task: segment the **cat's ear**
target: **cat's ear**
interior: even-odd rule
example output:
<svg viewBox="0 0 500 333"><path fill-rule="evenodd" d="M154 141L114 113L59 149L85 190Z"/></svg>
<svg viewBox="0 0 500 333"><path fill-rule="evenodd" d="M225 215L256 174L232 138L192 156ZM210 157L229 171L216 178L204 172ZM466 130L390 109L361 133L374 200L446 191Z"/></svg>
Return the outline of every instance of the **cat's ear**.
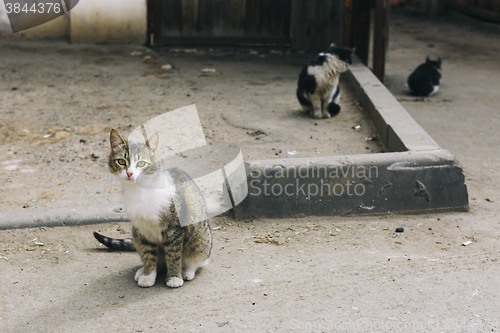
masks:
<svg viewBox="0 0 500 333"><path fill-rule="evenodd" d="M429 63L430 61L430 59L428 55L425 60L426 63Z"/></svg>
<svg viewBox="0 0 500 333"><path fill-rule="evenodd" d="M437 61L440 67L442 64L442 58L439 58Z"/></svg>
<svg viewBox="0 0 500 333"><path fill-rule="evenodd" d="M159 141L159 137L158 133L155 133L154 135L150 137L146 144L150 149L153 153L155 153L158 147Z"/></svg>
<svg viewBox="0 0 500 333"><path fill-rule="evenodd" d="M126 144L126 142L121 136L115 129L112 129L110 133L110 146L112 150L113 150L121 146L122 145Z"/></svg>

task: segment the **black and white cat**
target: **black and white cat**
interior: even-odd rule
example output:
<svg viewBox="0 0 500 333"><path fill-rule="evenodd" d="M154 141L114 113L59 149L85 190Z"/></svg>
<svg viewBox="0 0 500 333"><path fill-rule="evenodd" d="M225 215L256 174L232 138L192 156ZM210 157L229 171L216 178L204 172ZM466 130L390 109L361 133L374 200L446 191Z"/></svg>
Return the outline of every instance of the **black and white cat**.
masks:
<svg viewBox="0 0 500 333"><path fill-rule="evenodd" d="M413 95L420 96L431 96L435 94L438 90L441 79L441 69L442 59L440 58L435 61L431 60L427 55L425 62L417 67L409 76L407 81L407 85L411 91Z"/></svg>
<svg viewBox="0 0 500 333"><path fill-rule="evenodd" d="M340 74L346 71L352 63L352 56L356 49L338 47L333 43L329 49L321 53L306 64L303 68L299 76L297 92L297 97L304 110L308 112L315 118L329 118L336 115L340 112L340 107L338 103L340 99L340 93L339 80Z"/></svg>

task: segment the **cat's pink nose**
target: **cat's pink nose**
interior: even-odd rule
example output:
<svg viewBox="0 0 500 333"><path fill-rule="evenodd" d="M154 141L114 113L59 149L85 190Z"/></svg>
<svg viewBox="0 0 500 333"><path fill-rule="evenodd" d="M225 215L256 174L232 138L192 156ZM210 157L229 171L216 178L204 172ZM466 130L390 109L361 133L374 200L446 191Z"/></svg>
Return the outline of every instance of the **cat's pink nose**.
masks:
<svg viewBox="0 0 500 333"><path fill-rule="evenodd" d="M130 178L133 174L133 172L126 172L127 176Z"/></svg>

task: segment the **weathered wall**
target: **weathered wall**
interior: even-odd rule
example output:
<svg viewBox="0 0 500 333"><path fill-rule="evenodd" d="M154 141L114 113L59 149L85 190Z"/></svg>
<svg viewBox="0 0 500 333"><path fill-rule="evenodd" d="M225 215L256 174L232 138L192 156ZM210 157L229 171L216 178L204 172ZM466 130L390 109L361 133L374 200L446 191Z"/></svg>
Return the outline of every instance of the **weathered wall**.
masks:
<svg viewBox="0 0 500 333"><path fill-rule="evenodd" d="M19 39L28 38L32 39L51 38L55 38L64 37L69 35L69 19L68 15L64 15L53 20L33 28L16 33L12 33L12 31L8 16L3 1L0 1L0 38L5 39Z"/></svg>
<svg viewBox="0 0 500 333"><path fill-rule="evenodd" d="M71 35L71 41L77 43L112 43L135 44L145 44L147 40L147 7L146 0L82 0L70 11L71 17L70 23Z"/></svg>

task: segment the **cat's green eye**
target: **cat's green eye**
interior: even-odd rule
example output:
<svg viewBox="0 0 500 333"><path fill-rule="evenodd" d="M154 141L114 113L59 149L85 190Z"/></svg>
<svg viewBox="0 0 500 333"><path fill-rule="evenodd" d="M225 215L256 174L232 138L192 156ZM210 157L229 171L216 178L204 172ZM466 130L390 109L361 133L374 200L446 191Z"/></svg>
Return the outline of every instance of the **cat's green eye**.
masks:
<svg viewBox="0 0 500 333"><path fill-rule="evenodd" d="M145 166L146 164L147 163L143 161L139 161L137 164L137 168L138 166L140 168Z"/></svg>
<svg viewBox="0 0 500 333"><path fill-rule="evenodd" d="M119 159L117 160L116 160L119 165L124 166L126 165L126 160L124 159Z"/></svg>

